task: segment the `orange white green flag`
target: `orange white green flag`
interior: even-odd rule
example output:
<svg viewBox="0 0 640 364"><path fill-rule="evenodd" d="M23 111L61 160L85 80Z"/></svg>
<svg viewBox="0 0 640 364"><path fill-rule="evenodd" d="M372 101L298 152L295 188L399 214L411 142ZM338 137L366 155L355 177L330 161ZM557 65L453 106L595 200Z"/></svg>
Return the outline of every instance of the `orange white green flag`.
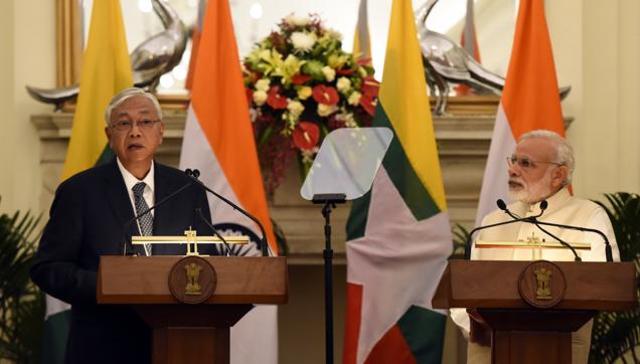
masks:
<svg viewBox="0 0 640 364"><path fill-rule="evenodd" d="M548 129L564 136L564 126L551 43L544 14L544 2L540 0L522 0L520 3L512 51L504 88L497 114L484 176L476 220L478 224L486 214L496 209L496 199L507 197L508 177L506 159L514 150L516 142L523 133L538 129Z"/></svg>
<svg viewBox="0 0 640 364"><path fill-rule="evenodd" d="M347 226L347 307L343 363L441 363L446 312L432 309L431 300L452 249L452 239L448 214L420 49L417 39L411 0L393 0L384 71L373 126L390 127L395 136L376 176L371 191L353 203Z"/></svg>
<svg viewBox="0 0 640 364"><path fill-rule="evenodd" d="M210 1L206 8L201 35L196 57L191 94L191 103L188 109L180 160L180 169L195 168L201 170L200 181L257 217L265 227L268 242L273 253L277 253L263 186L243 82L240 63L228 1ZM277 363L277 311L275 306L265 305L256 307L231 328L231 363ZM222 234L240 232L256 239L260 233L256 225L251 221L214 197L209 195L209 201L213 223ZM242 247L235 255L260 254L256 248L246 250Z"/></svg>
<svg viewBox="0 0 640 364"><path fill-rule="evenodd" d="M496 199L505 199L508 195L508 169L506 159L515 149L517 140L525 133L537 129L547 129L564 136L564 126L551 43L544 12L544 2L540 0L521 0L519 8L512 50L505 85L497 113L488 157L482 185L476 220L476 225L480 224L484 216L496 209ZM468 333L469 327L469 318L464 310L452 310L452 319Z"/></svg>

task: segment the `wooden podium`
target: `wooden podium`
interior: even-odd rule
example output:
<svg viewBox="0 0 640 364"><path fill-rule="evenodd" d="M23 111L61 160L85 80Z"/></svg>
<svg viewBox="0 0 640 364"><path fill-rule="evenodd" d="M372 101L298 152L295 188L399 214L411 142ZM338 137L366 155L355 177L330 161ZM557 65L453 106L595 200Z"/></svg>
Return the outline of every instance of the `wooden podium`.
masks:
<svg viewBox="0 0 640 364"><path fill-rule="evenodd" d="M287 266L285 257L203 257L215 270L216 280L214 293L201 304L182 304L171 294L169 286L169 271L183 256L155 256L151 257L129 256L101 256L98 274L97 301L101 304L131 304L153 331L153 363L229 363L230 328L252 308L252 304L281 304L287 302Z"/></svg>
<svg viewBox="0 0 640 364"><path fill-rule="evenodd" d="M492 329L492 363L571 363L571 333L581 327L600 310L613 311L633 309L637 304L636 289L636 272L633 263L514 261L482 261L450 260L432 300L433 308L474 308Z"/></svg>

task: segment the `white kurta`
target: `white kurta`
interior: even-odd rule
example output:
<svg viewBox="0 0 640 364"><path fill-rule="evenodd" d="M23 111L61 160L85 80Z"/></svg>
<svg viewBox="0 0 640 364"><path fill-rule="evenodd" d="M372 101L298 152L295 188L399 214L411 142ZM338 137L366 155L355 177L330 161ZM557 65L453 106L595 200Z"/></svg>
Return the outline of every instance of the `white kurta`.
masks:
<svg viewBox="0 0 640 364"><path fill-rule="evenodd" d="M607 214L600 206L590 201L571 196L568 190L564 188L547 199L548 207L538 221L585 227L600 230L606 235L612 247L613 261L620 261L619 252L613 230ZM574 261L574 255L569 249L544 249L540 250L524 248L477 248L473 245L470 259L477 260L527 260L542 259L552 261ZM525 241L532 237L545 241L552 242L556 240L549 236L533 224L520 222L483 230L476 235L476 239L487 242L504 241ZM542 227L564 241L570 243L590 243L590 250L581 250L577 251L583 261L606 261L605 244L600 234L547 226ZM539 204L530 205L522 202L509 204L508 209L513 213L521 217L538 215L540 211ZM469 331L469 318L465 309L451 309L451 318L459 325L467 338ZM487 225L512 220L510 216L500 210L496 210L485 217L480 225ZM591 329L590 323L588 329L584 328L573 336L574 343L579 342L587 345L587 355ZM470 344L469 363L482 361L472 361L473 351L482 349L475 344ZM574 349L574 364L578 358L583 356Z"/></svg>

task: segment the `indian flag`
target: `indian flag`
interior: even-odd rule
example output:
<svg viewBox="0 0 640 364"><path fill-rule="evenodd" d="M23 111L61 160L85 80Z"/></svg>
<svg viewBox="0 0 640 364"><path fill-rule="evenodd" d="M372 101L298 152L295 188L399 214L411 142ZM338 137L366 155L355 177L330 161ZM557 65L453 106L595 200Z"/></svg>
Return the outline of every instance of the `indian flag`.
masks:
<svg viewBox="0 0 640 364"><path fill-rule="evenodd" d="M79 93L73 121L71 135L61 177L62 181L77 173L109 160L114 156L108 146L105 131L104 111L111 97L123 89L132 86L133 82L124 26L121 13L119 0L102 0L93 2L92 14L87 45L84 54ZM70 305L47 295L47 305L44 338L43 358L47 358L47 363L63 363L64 359L70 316Z"/></svg>
<svg viewBox="0 0 640 364"><path fill-rule="evenodd" d="M195 168L201 171L200 181L251 213L259 219L265 228L272 252L277 252L266 201L243 82L239 58L228 1L212 1L206 8L201 36L196 56L191 98L184 134L180 160L180 168ZM256 306L231 329L231 363L277 363L277 306ZM213 224L217 226L223 234L241 232L253 236L260 234L255 224L214 197L209 196ZM255 248L253 252L243 251L239 254L256 254Z"/></svg>
<svg viewBox="0 0 640 364"><path fill-rule="evenodd" d="M564 136L564 126L551 43L545 18L543 0L521 0L519 9L510 61L505 84L497 114L488 158L483 180L476 220L477 225L486 214L496 209L496 199L506 198L508 190L508 171L506 159L515 149L516 142L523 133L538 129L548 129Z"/></svg>
<svg viewBox="0 0 640 364"><path fill-rule="evenodd" d="M480 224L484 216L496 209L496 199L505 199L508 195L508 170L506 159L514 151L517 141L524 133L538 129L547 129L564 136L564 126L551 43L545 18L543 0L521 0L520 2L511 56L505 84L497 114L482 186L476 219L476 225ZM464 309L456 309L451 311L452 318L465 332L469 332L469 317Z"/></svg>
<svg viewBox="0 0 640 364"><path fill-rule="evenodd" d="M358 9L358 17L354 34L353 53L358 60L371 64L371 50L370 35L368 25L368 13L367 0L361 0Z"/></svg>
<svg viewBox="0 0 640 364"><path fill-rule="evenodd" d="M391 128L395 135L369 193L354 202L347 226L347 281L347 310L343 362L347 364L356 363L441 363L446 314L432 309L431 300L452 249L452 238L421 56L412 8L411 0L393 0L383 79L373 125Z"/></svg>

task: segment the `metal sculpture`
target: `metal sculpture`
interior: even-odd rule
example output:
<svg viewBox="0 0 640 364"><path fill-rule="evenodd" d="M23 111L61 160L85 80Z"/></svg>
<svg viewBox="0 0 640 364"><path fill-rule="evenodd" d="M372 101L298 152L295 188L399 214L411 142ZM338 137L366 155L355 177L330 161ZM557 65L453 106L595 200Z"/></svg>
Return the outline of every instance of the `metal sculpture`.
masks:
<svg viewBox="0 0 640 364"><path fill-rule="evenodd" d="M165 30L149 38L137 46L130 55L133 73L134 86L154 91L158 84L160 77L164 74L171 71L175 66L179 64L185 49L188 38L188 33L177 13L166 0L152 0L153 9L160 19ZM75 84L71 86L51 89L43 89L26 85L27 92L35 99L42 102L54 104L56 111L61 109L65 102L76 98L79 91L79 86Z"/></svg>
<svg viewBox="0 0 640 364"><path fill-rule="evenodd" d="M445 35L429 30L426 25L427 18L438 0L428 0L417 12L420 43L423 57L427 82L431 95L436 96L436 104L434 109L437 115L445 115L450 88L449 83L463 84L467 85L480 93L488 93L501 94L506 79L485 69L462 47ZM560 98L564 99L569 93L572 87L567 86L559 89Z"/></svg>

